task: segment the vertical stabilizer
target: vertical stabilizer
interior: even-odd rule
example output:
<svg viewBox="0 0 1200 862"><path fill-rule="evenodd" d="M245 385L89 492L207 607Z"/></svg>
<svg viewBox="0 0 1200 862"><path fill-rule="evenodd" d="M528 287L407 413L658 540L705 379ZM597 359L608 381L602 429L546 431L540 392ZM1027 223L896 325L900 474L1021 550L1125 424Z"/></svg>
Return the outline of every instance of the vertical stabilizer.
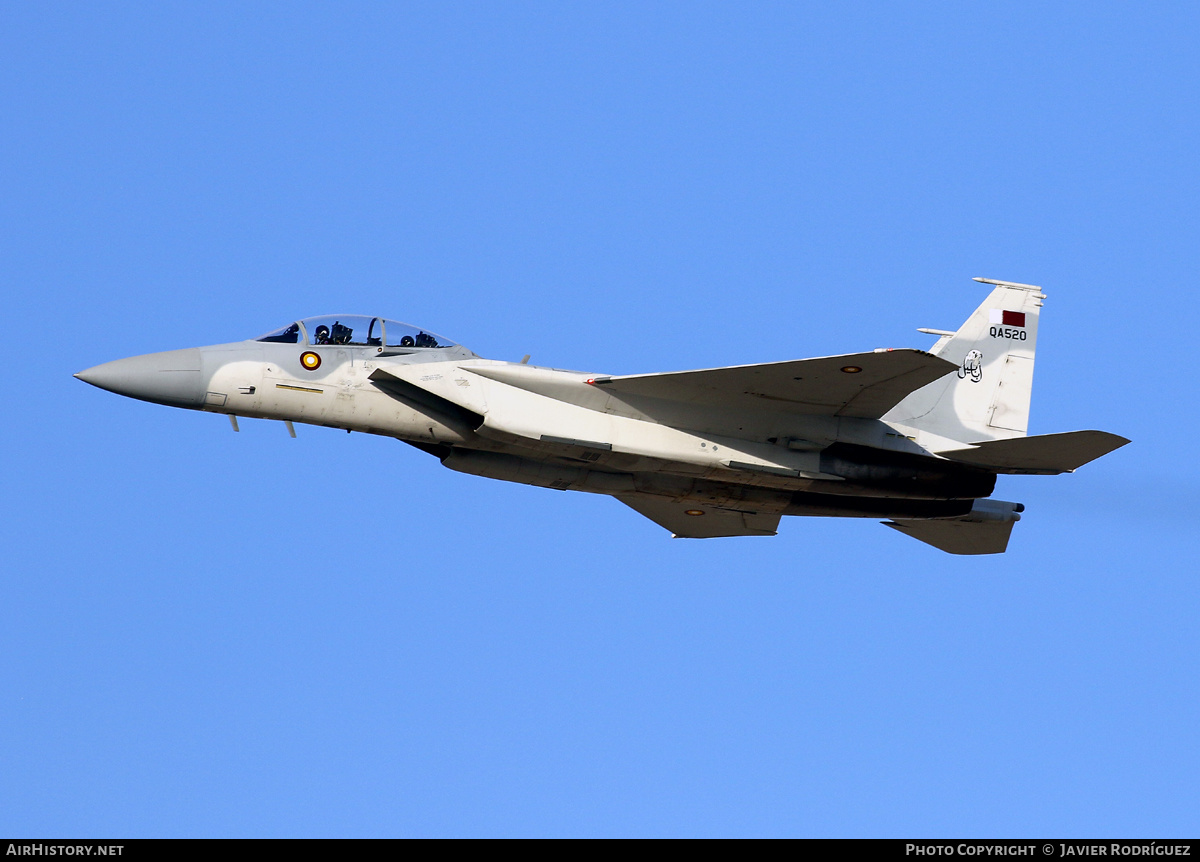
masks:
<svg viewBox="0 0 1200 862"><path fill-rule="evenodd" d="M1025 436L1027 432L1039 317L1045 296L1037 286L979 278L974 280L995 286L987 298L952 336L943 335L931 352L959 366L959 370L910 394L882 419L930 435L968 443Z"/></svg>

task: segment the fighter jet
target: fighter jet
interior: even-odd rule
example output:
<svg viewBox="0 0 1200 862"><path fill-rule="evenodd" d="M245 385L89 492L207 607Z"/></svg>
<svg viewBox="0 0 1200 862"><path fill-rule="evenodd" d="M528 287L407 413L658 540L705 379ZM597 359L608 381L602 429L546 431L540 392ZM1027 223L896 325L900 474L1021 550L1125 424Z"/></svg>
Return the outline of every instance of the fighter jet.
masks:
<svg viewBox="0 0 1200 862"><path fill-rule="evenodd" d="M381 317L333 315L303 319L248 341L142 355L101 364L74 375L94 386L143 401L227 415L236 431L238 416L282 420L293 437L295 422L394 437L438 458L445 467L465 473L553 489L609 495L682 539L775 535L782 516L882 518L887 526L954 555L1004 553L1023 504L990 499L998 474L1048 475L1069 472L1129 442L1121 436L1094 430L1027 436L1039 316L1046 296L1038 286L979 278L993 290L958 330L919 329L938 338L930 350L891 348L827 357L666 373L607 375L486 359L433 332Z"/></svg>

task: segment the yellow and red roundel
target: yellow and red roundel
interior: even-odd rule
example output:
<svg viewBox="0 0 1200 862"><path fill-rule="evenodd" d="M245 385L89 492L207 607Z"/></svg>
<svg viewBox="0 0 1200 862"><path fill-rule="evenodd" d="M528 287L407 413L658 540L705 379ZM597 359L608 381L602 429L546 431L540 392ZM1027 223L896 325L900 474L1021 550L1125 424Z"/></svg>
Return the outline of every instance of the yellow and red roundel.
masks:
<svg viewBox="0 0 1200 862"><path fill-rule="evenodd" d="M301 364L306 370L313 371L317 370L321 364L321 357L316 353L311 351L307 351L301 354L300 359Z"/></svg>

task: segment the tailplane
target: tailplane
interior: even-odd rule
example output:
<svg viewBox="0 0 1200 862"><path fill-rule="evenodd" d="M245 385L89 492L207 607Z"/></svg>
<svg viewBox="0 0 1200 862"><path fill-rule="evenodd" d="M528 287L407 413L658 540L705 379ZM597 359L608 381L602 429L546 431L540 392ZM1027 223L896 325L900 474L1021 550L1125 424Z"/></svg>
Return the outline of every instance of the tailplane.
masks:
<svg viewBox="0 0 1200 862"><path fill-rule="evenodd" d="M1039 316L1045 297L1038 286L978 278L974 280L994 286L992 292L957 331L921 330L942 337L930 352L959 366L958 371L911 393L882 418L886 421L940 437L967 443L1022 437L1027 434Z"/></svg>
<svg viewBox="0 0 1200 862"><path fill-rule="evenodd" d="M966 555L1000 554L1006 550L1014 523L1020 520L1023 504L988 499L975 501L971 512L961 517L942 519L896 519L881 523L951 554Z"/></svg>
<svg viewBox="0 0 1200 862"><path fill-rule="evenodd" d="M941 457L980 466L998 473L1033 475L1037 474L1050 475L1074 471L1079 467L1129 443L1128 439L1111 433L1093 430L1088 430L981 442L975 446L937 451Z"/></svg>

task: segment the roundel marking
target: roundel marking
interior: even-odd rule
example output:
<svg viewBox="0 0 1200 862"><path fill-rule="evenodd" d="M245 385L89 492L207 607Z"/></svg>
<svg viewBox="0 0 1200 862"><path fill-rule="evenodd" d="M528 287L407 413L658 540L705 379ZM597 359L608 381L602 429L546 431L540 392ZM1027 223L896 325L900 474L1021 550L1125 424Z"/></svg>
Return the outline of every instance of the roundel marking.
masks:
<svg viewBox="0 0 1200 862"><path fill-rule="evenodd" d="M700 516L705 514L704 510L696 509L690 509L685 511L685 514L691 516Z"/></svg>
<svg viewBox="0 0 1200 862"><path fill-rule="evenodd" d="M314 371L320 367L322 359L317 353L310 351L306 351L300 355L300 361L305 370Z"/></svg>
<svg viewBox="0 0 1200 862"><path fill-rule="evenodd" d="M840 370L845 373L858 373L862 371L862 368L859 366L849 365L841 368Z"/></svg>

